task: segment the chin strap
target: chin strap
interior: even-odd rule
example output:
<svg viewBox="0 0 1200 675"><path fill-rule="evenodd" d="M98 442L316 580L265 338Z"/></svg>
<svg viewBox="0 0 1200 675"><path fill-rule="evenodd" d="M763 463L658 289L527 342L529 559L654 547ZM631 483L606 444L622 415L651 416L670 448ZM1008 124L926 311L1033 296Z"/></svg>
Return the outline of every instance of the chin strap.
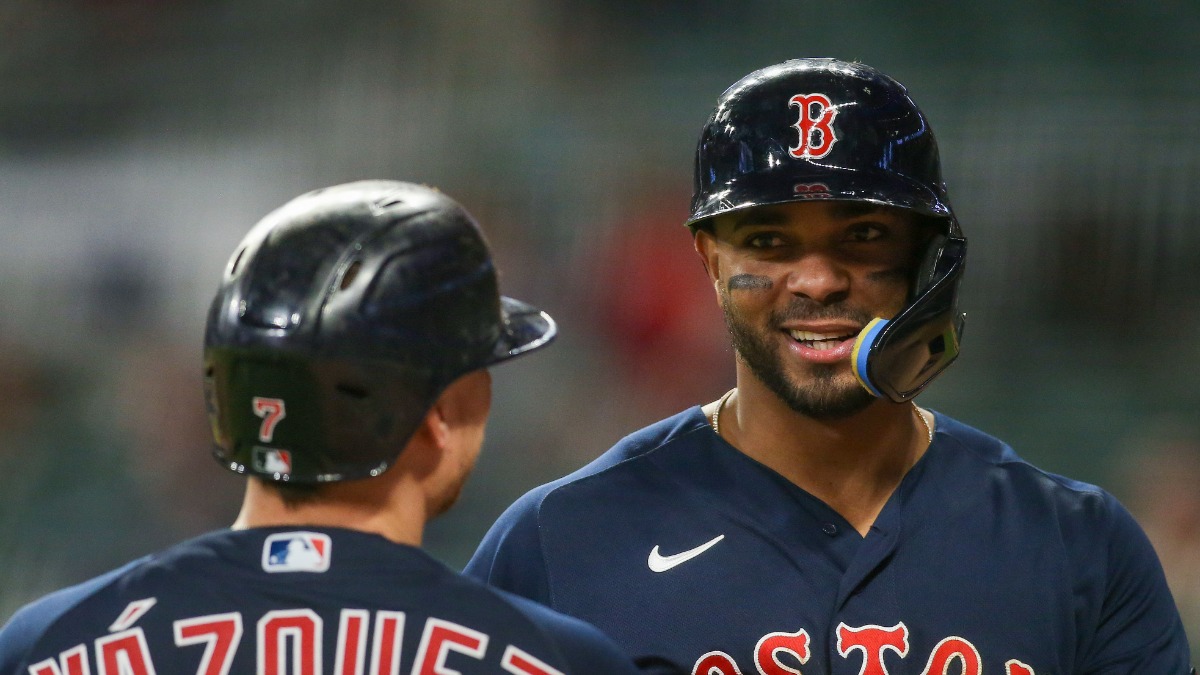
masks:
<svg viewBox="0 0 1200 675"><path fill-rule="evenodd" d="M852 352L851 358L854 368L855 375L860 385L875 397L883 398L884 394L870 381L867 369L869 355L875 340L889 322L886 318L875 318L865 326L856 338Z"/></svg>

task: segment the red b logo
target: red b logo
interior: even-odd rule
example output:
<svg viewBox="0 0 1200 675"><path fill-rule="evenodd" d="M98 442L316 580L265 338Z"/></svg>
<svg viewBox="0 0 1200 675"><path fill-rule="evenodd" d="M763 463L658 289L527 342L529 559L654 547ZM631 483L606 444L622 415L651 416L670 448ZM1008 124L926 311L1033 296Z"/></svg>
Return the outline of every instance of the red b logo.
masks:
<svg viewBox="0 0 1200 675"><path fill-rule="evenodd" d="M799 108L798 121L791 126L799 131L799 141L797 145L789 148L790 156L797 158L820 158L829 154L837 138L831 125L838 112L833 106L829 98L822 94L798 94L789 99L789 106Z"/></svg>

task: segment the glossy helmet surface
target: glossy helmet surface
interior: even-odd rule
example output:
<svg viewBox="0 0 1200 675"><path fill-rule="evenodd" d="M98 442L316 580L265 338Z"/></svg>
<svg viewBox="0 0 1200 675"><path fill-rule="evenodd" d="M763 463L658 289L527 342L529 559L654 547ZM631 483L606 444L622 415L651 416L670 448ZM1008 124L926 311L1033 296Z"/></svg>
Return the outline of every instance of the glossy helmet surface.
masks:
<svg viewBox="0 0 1200 675"><path fill-rule="evenodd" d="M479 226L460 205L436 190L415 184L377 180L340 185L304 194L266 216L250 231L232 255L208 315L204 353L206 396L217 460L231 470L281 482L320 483L379 475L391 465L440 393L459 376L547 345L555 336L556 324L545 312L500 294L491 255Z"/></svg>
<svg viewBox="0 0 1200 675"><path fill-rule="evenodd" d="M900 83L869 66L832 59L798 59L767 67L747 75L724 92L702 130L695 158L694 193L687 225L696 230L714 216L764 205L815 200L866 202L915 211L939 224L913 280L908 305L893 317L881 317L863 330L856 343L853 361L858 379L871 394L900 402L913 398L957 357L966 315L958 311L958 289L965 262L966 240L951 207L942 177L937 142L927 119Z"/></svg>

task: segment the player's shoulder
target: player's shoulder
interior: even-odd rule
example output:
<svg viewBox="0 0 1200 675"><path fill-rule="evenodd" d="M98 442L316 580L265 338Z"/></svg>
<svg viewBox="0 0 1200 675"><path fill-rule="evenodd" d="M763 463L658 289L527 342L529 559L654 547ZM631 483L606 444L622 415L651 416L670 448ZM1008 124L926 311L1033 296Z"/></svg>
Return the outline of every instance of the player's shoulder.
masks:
<svg viewBox="0 0 1200 675"><path fill-rule="evenodd" d="M93 605L111 600L119 602L130 589L152 584L165 573L170 574L198 559L210 558L215 548L232 539L236 534L226 529L201 535L131 561L119 567L80 583L57 590L27 604L14 613L3 629L1 642L5 643L17 635L41 634L73 612L82 609L90 611Z"/></svg>
<svg viewBox="0 0 1200 675"><path fill-rule="evenodd" d="M577 483L614 470L636 466L665 449L687 444L694 439L696 434L710 430L708 422L699 406L694 406L633 432L618 441L608 450L591 463L559 480L548 485L552 488Z"/></svg>
<svg viewBox="0 0 1200 675"><path fill-rule="evenodd" d="M647 476L660 471L654 467L652 459L658 452L682 445L686 447L707 424L699 406L695 406L626 436L598 458L577 471L528 491L505 510L485 535L476 552L465 568L467 574L537 600L550 601L544 566L537 563L544 554L543 525L556 514L572 515L601 504L606 514L612 508L627 505L632 485L644 485Z"/></svg>
<svg viewBox="0 0 1200 675"><path fill-rule="evenodd" d="M130 573L146 564L153 556L147 556L81 583L58 590L31 602L17 610L4 626L0 628L0 673L16 672L12 670L52 627L100 593L125 579Z"/></svg>
<svg viewBox="0 0 1200 675"><path fill-rule="evenodd" d="M699 406L694 406L627 435L600 456L580 469L534 491L542 500L554 493L585 484L594 484L617 474L633 473L647 470L655 457L690 445L696 438L696 434L709 431L710 427Z"/></svg>
<svg viewBox="0 0 1200 675"><path fill-rule="evenodd" d="M700 406L693 406L629 434L616 443L605 455L611 455L613 460L624 461L644 456L669 445L687 442L695 433L709 430L709 423Z"/></svg>
<svg viewBox="0 0 1200 675"><path fill-rule="evenodd" d="M1009 444L994 436L941 413L935 413L938 438L945 438L952 449L985 465L993 475L1015 489L1036 493L1065 509L1063 513L1097 516L1121 508L1114 497L1102 487L1043 469L1024 459Z"/></svg>
<svg viewBox="0 0 1200 675"><path fill-rule="evenodd" d="M232 537L230 531L223 530L206 534L177 543L170 547L134 560L122 566L80 583L57 590L27 604L16 612L0 631L0 645L6 647L13 641L20 642L41 636L74 612L81 611L93 613L97 603L121 602L130 589L153 584L166 574L174 573L194 560L210 557L214 548Z"/></svg>
<svg viewBox="0 0 1200 675"><path fill-rule="evenodd" d="M618 490L620 480L651 470L651 458L662 451L688 445L694 438L696 433L709 429L707 422L699 406L694 406L627 435L591 462L576 471L532 489L516 501L501 518L502 522L520 518L535 518L548 502L568 494L577 494L585 487L589 492Z"/></svg>

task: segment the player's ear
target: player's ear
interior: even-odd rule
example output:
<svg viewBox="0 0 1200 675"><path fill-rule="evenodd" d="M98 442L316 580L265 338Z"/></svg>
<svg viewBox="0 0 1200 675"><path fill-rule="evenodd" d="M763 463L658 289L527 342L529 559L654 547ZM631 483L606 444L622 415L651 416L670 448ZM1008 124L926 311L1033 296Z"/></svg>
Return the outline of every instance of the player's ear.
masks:
<svg viewBox="0 0 1200 675"><path fill-rule="evenodd" d="M426 413L421 426L424 433L431 443L444 450L456 442L455 437L461 430L486 424L491 409L491 377L487 369L477 369L457 378L442 391Z"/></svg>
<svg viewBox="0 0 1200 675"><path fill-rule="evenodd" d="M713 231L713 226L710 224L696 230L694 237L694 247L702 262L715 292L715 296L718 306L722 306L722 299L721 276L717 241Z"/></svg>
<svg viewBox="0 0 1200 675"><path fill-rule="evenodd" d="M712 282L716 283L719 279L719 269L716 258L717 254L716 240L711 229L712 225L697 228L694 235L694 247L700 258L706 272Z"/></svg>
<svg viewBox="0 0 1200 675"><path fill-rule="evenodd" d="M408 440L396 459L395 467L384 474L385 476L393 474L398 475L402 473L420 478L433 474L441 463L447 448L451 442L451 425L445 418L444 411L435 402L425 414L421 421Z"/></svg>
<svg viewBox="0 0 1200 675"><path fill-rule="evenodd" d="M449 409L450 403L444 395L438 397L427 412L418 431L433 445L444 450L450 442L451 436L451 423L452 415Z"/></svg>

